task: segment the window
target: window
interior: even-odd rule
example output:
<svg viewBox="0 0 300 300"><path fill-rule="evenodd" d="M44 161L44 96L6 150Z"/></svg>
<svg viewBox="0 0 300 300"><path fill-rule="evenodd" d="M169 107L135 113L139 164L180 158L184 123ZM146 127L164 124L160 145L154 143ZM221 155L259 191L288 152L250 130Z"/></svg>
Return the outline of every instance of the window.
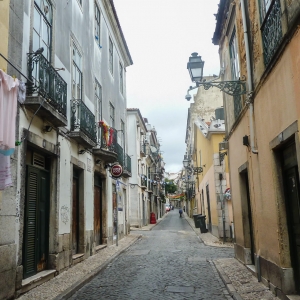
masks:
<svg viewBox="0 0 300 300"><path fill-rule="evenodd" d="M120 64L120 79L119 77L120 83L120 91L122 95L123 93L123 67L121 63Z"/></svg>
<svg viewBox="0 0 300 300"><path fill-rule="evenodd" d="M125 152L125 122L124 124L123 120L121 120L121 145Z"/></svg>
<svg viewBox="0 0 300 300"><path fill-rule="evenodd" d="M261 8L262 14L262 19L264 19L271 5L272 1L273 0L261 0L261 2L262 10Z"/></svg>
<svg viewBox="0 0 300 300"><path fill-rule="evenodd" d="M231 37L229 46L230 56L231 70L232 76L232 80L239 80L240 76L240 70L238 52L237 45L237 41L235 29L234 29ZM242 105L241 96L237 96L239 95L233 97L234 103L234 115L236 119L237 119L242 109Z"/></svg>
<svg viewBox="0 0 300 300"><path fill-rule="evenodd" d="M32 50L34 52L40 48L44 48L43 55L50 63L51 55L51 47L52 25L52 7L48 0L36 0L34 3L33 29L33 46Z"/></svg>
<svg viewBox="0 0 300 300"><path fill-rule="evenodd" d="M115 109L113 105L112 104L111 102L110 104L110 126L114 128L115 128Z"/></svg>
<svg viewBox="0 0 300 300"><path fill-rule="evenodd" d="M240 77L240 75L239 59L238 55L237 42L235 28L232 34L229 47L230 53L231 70L232 74L232 80L238 80Z"/></svg>
<svg viewBox="0 0 300 300"><path fill-rule="evenodd" d="M96 109L95 114L96 122L98 122L102 120L102 88L98 81L95 78L95 107ZM99 125L98 129L98 133L97 131L98 137L98 141L101 142L101 128Z"/></svg>
<svg viewBox="0 0 300 300"><path fill-rule="evenodd" d="M112 75L113 73L113 43L110 37L109 39L109 69L111 73Z"/></svg>
<svg viewBox="0 0 300 300"><path fill-rule="evenodd" d="M100 17L101 17L100 10L97 4L95 2L95 38L98 45L100 46Z"/></svg>
<svg viewBox="0 0 300 300"><path fill-rule="evenodd" d="M82 56L74 42L73 43L73 53L72 78L72 98L75 99L82 99Z"/></svg>

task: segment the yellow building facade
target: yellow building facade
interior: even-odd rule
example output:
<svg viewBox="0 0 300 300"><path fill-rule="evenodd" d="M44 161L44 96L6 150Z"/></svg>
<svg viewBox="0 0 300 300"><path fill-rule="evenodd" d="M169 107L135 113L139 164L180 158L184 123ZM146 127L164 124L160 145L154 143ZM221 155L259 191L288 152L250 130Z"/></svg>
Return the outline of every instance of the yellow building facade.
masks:
<svg viewBox="0 0 300 300"><path fill-rule="evenodd" d="M234 214L235 240L235 254L237 258L252 269L260 280L281 299L290 299L290 295L300 294L300 204L299 173L300 151L299 126L300 110L299 88L300 68L300 42L299 27L300 5L299 1L274 0L270 1L244 1L220 1L216 28L213 39L214 43L219 45L220 61L224 69L223 80L244 80L247 87L247 95L232 97L224 94L224 100L226 127L226 139L228 143L228 155L230 171L231 192Z"/></svg>
<svg viewBox="0 0 300 300"><path fill-rule="evenodd" d="M206 219L207 229L215 236L224 240L232 240L233 236L233 222L232 207L230 198L223 194L230 188L229 180L228 163L226 153L220 155L219 145L223 140L225 136L224 120L215 120L208 124L201 120L197 120L194 125L194 149L193 158L194 164L202 168L202 172L195 175L195 204L197 208L197 214L205 215Z"/></svg>

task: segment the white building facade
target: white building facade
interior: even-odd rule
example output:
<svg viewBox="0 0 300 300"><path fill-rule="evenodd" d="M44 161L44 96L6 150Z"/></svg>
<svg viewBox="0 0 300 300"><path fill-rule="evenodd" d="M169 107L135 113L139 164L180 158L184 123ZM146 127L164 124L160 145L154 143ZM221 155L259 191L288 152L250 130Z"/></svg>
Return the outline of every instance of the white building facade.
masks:
<svg viewBox="0 0 300 300"><path fill-rule="evenodd" d="M4 298L23 292L33 287L31 279L39 273L41 278L49 277L87 258L106 246L114 243L129 232L128 211L128 179L131 175L131 160L127 150L126 83L126 68L133 63L112 1L108 0L63 1L46 0L27 0L15 2L11 5L10 20L9 61L17 67L28 80L19 74L17 76L27 83L27 94L25 102L19 106L17 117L16 149L11 159L11 170L14 184L2 192L2 198L0 219L1 227L0 245L11 245L1 249L3 255L13 262L9 271L9 281L13 283L7 288L0 283L0 290L6 289ZM109 170L116 161L123 167L123 174L118 180L111 177ZM15 74L14 69L8 69L8 73Z"/></svg>

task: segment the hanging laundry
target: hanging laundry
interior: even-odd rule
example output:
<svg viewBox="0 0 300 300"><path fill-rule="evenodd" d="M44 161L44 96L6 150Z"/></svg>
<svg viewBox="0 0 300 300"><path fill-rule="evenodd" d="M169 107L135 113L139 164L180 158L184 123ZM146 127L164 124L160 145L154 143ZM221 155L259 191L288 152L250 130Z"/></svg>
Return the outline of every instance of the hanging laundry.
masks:
<svg viewBox="0 0 300 300"><path fill-rule="evenodd" d="M0 154L0 190L3 190L7 187L12 186L11 170L10 165L10 156L8 156Z"/></svg>
<svg viewBox="0 0 300 300"><path fill-rule="evenodd" d="M19 81L19 87L17 97L18 102L21 104L23 104L25 102L26 96L26 86L24 82L20 80Z"/></svg>
<svg viewBox="0 0 300 300"><path fill-rule="evenodd" d="M16 123L17 101L17 97L19 82L18 78L13 78L7 74L2 70L0 70L0 153L7 156L11 155L13 153L15 146L15 133Z"/></svg>

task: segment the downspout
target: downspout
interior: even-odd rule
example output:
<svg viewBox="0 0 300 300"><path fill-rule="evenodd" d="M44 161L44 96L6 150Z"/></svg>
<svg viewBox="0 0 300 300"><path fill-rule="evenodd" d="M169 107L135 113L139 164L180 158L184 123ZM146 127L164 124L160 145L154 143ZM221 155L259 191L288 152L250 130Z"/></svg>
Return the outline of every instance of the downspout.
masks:
<svg viewBox="0 0 300 300"><path fill-rule="evenodd" d="M258 154L258 150L255 148L254 141L254 118L253 97L253 85L251 67L250 56L250 52L248 34L247 23L245 5L245 0L240 0L241 4L242 17L242 21L244 30L244 36L245 46L246 56L247 78L248 87L249 91L247 97L247 102L249 106L249 119L250 141L250 145L252 153L257 154Z"/></svg>

